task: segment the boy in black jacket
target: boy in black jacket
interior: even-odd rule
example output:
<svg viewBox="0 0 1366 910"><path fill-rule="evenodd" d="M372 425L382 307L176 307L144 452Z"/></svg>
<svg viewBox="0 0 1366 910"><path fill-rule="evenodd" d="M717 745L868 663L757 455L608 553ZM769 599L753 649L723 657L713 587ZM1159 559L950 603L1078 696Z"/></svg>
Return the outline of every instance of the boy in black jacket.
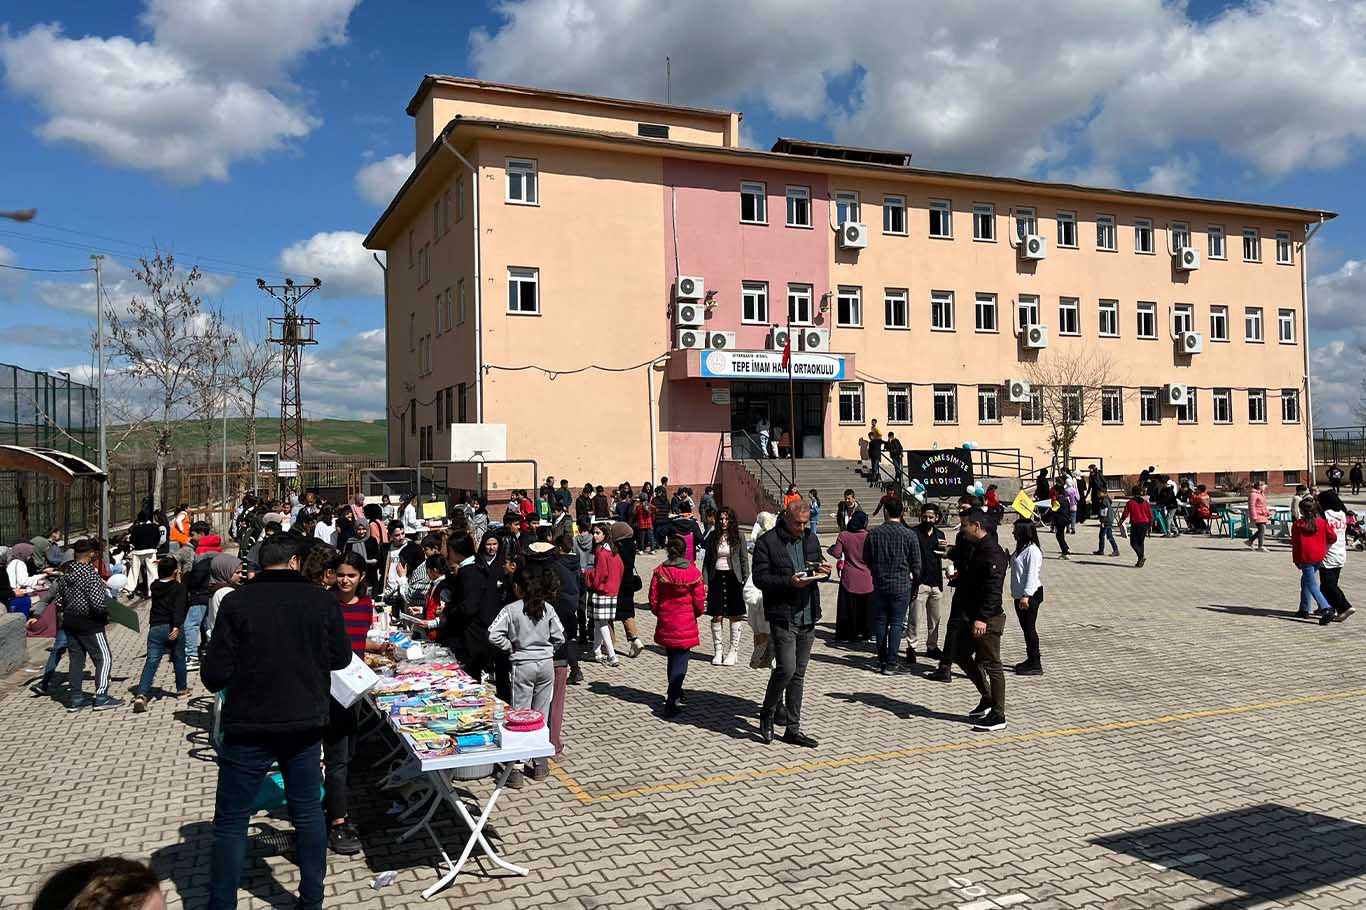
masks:
<svg viewBox="0 0 1366 910"><path fill-rule="evenodd" d="M187 595L185 586L181 583L178 560L172 556L165 556L157 561L158 579L151 584L151 605L148 620L147 654L140 681L136 689L132 707L134 713L144 713L147 709L149 691L162 658L169 653L172 660L176 690L175 697L179 699L188 696L184 626L187 609Z"/></svg>

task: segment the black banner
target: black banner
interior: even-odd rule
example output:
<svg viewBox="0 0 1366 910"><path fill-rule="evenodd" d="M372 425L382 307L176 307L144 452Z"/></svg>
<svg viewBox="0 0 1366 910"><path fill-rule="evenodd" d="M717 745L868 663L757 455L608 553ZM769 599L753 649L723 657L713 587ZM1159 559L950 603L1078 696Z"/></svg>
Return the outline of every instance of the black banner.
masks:
<svg viewBox="0 0 1366 910"><path fill-rule="evenodd" d="M974 482L974 471L970 450L965 448L933 450L906 450L908 486L910 481L918 481L925 486L925 495L930 498L944 498L962 496Z"/></svg>

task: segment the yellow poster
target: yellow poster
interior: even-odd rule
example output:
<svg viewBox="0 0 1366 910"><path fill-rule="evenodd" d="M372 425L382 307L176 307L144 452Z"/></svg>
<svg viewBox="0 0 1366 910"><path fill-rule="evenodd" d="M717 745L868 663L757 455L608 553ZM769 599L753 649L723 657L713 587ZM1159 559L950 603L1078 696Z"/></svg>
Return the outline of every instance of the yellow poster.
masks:
<svg viewBox="0 0 1366 910"><path fill-rule="evenodd" d="M1012 508L1023 517L1030 518L1034 517L1035 509L1035 505L1028 495L1026 491L1021 490L1017 495L1012 503Z"/></svg>

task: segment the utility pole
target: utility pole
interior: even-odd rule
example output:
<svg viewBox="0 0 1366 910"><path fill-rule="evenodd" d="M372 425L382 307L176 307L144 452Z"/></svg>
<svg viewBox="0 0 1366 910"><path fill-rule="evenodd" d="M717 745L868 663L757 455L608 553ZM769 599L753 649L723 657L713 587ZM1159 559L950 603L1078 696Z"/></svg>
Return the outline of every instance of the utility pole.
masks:
<svg viewBox="0 0 1366 910"><path fill-rule="evenodd" d="M103 318L102 263L103 255L95 254L90 257L94 263L97 321L97 413L98 463L105 476L100 484L99 509L99 533L102 540L108 540L109 532L108 499L109 488L107 450Z"/></svg>
<svg viewBox="0 0 1366 910"><path fill-rule="evenodd" d="M321 280L315 277L310 285L297 285L287 277L283 285L267 285L263 279L257 279L257 286L283 305L283 317L269 317L269 342L282 345L282 375L278 456L280 460L298 461L303 453L303 438L300 382L302 347L317 343L314 335L319 320L298 316L298 307L301 301L321 286Z"/></svg>

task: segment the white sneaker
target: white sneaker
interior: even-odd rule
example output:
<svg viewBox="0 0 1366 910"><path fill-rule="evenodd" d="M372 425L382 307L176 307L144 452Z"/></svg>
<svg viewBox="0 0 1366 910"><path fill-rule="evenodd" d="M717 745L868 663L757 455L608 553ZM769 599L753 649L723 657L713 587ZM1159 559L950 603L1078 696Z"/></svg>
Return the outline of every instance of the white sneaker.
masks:
<svg viewBox="0 0 1366 910"><path fill-rule="evenodd" d="M629 645L629 656L632 658L637 658L645 649L643 644L638 637L630 640Z"/></svg>

